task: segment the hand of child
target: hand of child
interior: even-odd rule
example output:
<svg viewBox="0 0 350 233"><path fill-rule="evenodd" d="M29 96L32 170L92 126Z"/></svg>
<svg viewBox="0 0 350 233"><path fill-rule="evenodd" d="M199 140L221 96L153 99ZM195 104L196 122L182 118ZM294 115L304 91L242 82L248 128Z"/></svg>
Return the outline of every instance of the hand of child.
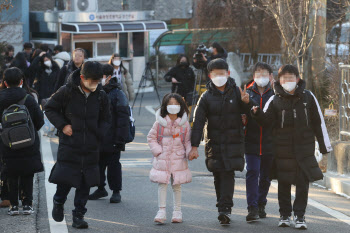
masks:
<svg viewBox="0 0 350 233"><path fill-rule="evenodd" d="M64 130L62 130L64 134L68 136L72 136L73 132L72 131L72 126L71 125L67 125L62 129Z"/></svg>
<svg viewBox="0 0 350 233"><path fill-rule="evenodd" d="M172 78L172 83L178 83L178 81L174 78Z"/></svg>
<svg viewBox="0 0 350 233"><path fill-rule="evenodd" d="M243 92L242 89L239 87L241 94L241 98L242 102L246 103L247 105L249 102L249 94L245 91L247 91L246 85L245 84Z"/></svg>
<svg viewBox="0 0 350 233"><path fill-rule="evenodd" d="M247 115L243 114L242 116L241 114L242 120L243 125L246 125L247 123Z"/></svg>
<svg viewBox="0 0 350 233"><path fill-rule="evenodd" d="M197 159L199 156L198 152L198 148L196 147L192 147L192 148L189 154L189 160L192 161L193 159Z"/></svg>
<svg viewBox="0 0 350 233"><path fill-rule="evenodd" d="M259 108L259 106L253 106L253 109L252 107L253 114L256 114Z"/></svg>

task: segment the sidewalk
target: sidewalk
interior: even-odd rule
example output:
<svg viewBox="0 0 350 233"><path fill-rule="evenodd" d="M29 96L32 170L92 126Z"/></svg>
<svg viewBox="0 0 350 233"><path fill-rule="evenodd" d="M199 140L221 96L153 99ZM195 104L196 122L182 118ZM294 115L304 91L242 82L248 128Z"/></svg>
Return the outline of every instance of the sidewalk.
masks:
<svg viewBox="0 0 350 233"><path fill-rule="evenodd" d="M28 233L36 233L37 231L37 224L38 202L39 187L38 178L38 174L35 174L34 178L33 189L33 206L35 213L31 215L22 215L21 210L21 205L20 208L20 215L16 216L10 216L7 214L8 208L4 208L0 209L0 233L15 233L13 232L19 233L23 232Z"/></svg>

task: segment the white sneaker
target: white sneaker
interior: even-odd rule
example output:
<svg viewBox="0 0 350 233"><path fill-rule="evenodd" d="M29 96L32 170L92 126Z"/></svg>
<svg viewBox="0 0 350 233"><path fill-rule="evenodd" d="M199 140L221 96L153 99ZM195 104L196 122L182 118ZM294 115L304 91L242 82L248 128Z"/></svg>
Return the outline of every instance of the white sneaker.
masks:
<svg viewBox="0 0 350 233"><path fill-rule="evenodd" d="M294 216L294 220L295 228L298 229L302 229L306 230L307 229L307 225L305 219L305 217L304 216L300 217Z"/></svg>
<svg viewBox="0 0 350 233"><path fill-rule="evenodd" d="M181 223L182 221L182 212L180 211L173 211L172 222L173 223Z"/></svg>
<svg viewBox="0 0 350 233"><path fill-rule="evenodd" d="M166 219L166 211L165 209L163 210L159 210L157 213L157 214L154 219L154 222L162 224L165 223Z"/></svg>
<svg viewBox="0 0 350 233"><path fill-rule="evenodd" d="M291 223L291 218L288 216L281 216L279 220L278 228L279 227L290 227Z"/></svg>

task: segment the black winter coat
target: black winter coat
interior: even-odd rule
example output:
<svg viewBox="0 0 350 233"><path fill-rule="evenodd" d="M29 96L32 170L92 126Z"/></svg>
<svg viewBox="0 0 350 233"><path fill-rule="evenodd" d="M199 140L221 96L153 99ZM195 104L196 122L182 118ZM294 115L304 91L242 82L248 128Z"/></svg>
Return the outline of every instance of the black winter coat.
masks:
<svg viewBox="0 0 350 233"><path fill-rule="evenodd" d="M275 84L275 96L272 96L265 106L263 111L259 109L256 115L252 114L253 118L263 127L272 125L273 129L273 147L275 159L274 164L276 171L275 176L279 181L292 184L296 183L296 177L299 172L304 172L310 182L322 179L323 175L314 156L315 148L315 135L319 144L321 153L329 153L332 149L321 110L317 100L311 92L305 89L305 82L300 80L294 95L287 94L278 81Z"/></svg>
<svg viewBox="0 0 350 233"><path fill-rule="evenodd" d="M49 120L57 129L61 131L59 135L59 144L56 164L52 170L49 181L56 184L65 184L76 188L80 186L83 177L87 185L91 187L99 184L99 169L98 169L100 145L106 132L108 131L110 124L110 111L108 98L106 94L99 85L96 91L92 93L87 97L80 87L80 68L72 73L68 81L68 84L60 88L51 98L45 106L45 113ZM67 125L72 125L73 136L66 136L61 130Z"/></svg>
<svg viewBox="0 0 350 233"><path fill-rule="evenodd" d="M76 70L80 68L76 67L73 61L74 60L72 60L68 62L68 64L62 67L59 73L57 80L55 84L54 91L55 92L61 87L66 84L67 84L68 80L68 77Z"/></svg>
<svg viewBox="0 0 350 233"><path fill-rule="evenodd" d="M221 93L211 81L207 85L207 91L203 93L197 104L195 114L191 140L192 146L197 147L199 146L202 136L204 126L208 122L205 131L205 142L206 164L208 170L212 172L229 171L237 170L242 171L244 167L244 136L243 125L241 115L251 107L251 102L247 105L242 102L240 92L235 82L232 78L229 77L224 93Z"/></svg>
<svg viewBox="0 0 350 233"><path fill-rule="evenodd" d="M52 61L52 67L51 69L52 71L49 75L42 66L39 66L39 68L35 75L34 88L38 93L39 95L39 103L41 103L41 100L49 98L54 92L55 85L59 74L60 70L56 62Z"/></svg>
<svg viewBox="0 0 350 233"><path fill-rule="evenodd" d="M245 154L261 155L272 154L272 126L264 128L259 126L255 120L253 120L250 114L250 108L247 114L247 122L245 132ZM263 109L266 103L274 93L272 89L270 84L267 85L263 94L261 95L259 91L256 83L253 81L247 84L247 93L249 93L251 99L260 106L261 109Z"/></svg>
<svg viewBox="0 0 350 233"><path fill-rule="evenodd" d="M108 84L103 87L103 90L107 93L110 103L110 109L112 116L112 121L111 126L108 131L102 142L100 152L105 153L114 153L118 151L125 151L125 141L127 140L129 133L130 122L129 115L129 106L127 98L123 91L121 89L120 85L116 79L112 78Z"/></svg>
<svg viewBox="0 0 350 233"><path fill-rule="evenodd" d="M33 145L29 147L17 150L13 150L3 144L1 139L0 148L2 152L2 157L4 165L6 169L7 174L12 175L28 175L39 172L43 171L43 165L41 161L40 144L40 139L37 131L39 131L44 124L44 117L42 112L38 104L34 98L31 95L26 98L25 104L30 114L34 127L36 131L35 136L35 141ZM16 104L22 100L27 94L25 90L19 87L9 88L0 91L0 111L1 113L12 104Z"/></svg>
<svg viewBox="0 0 350 233"><path fill-rule="evenodd" d="M180 65L176 65L178 66L173 67L164 77L167 82L172 82L172 78L174 78L180 83L172 83L172 93L177 93L186 99L187 92L188 93L194 91L195 75L191 67L188 66L182 67Z"/></svg>

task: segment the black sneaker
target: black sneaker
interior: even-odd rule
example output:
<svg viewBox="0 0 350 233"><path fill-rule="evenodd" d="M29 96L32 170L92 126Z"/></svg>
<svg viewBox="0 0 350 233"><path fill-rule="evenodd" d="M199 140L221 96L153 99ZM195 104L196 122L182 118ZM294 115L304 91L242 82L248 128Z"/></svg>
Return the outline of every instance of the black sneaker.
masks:
<svg viewBox="0 0 350 233"><path fill-rule="evenodd" d="M101 198L106 197L108 196L108 192L104 189L103 190L99 189L95 190L91 195L89 195L88 199L91 200L97 200Z"/></svg>
<svg viewBox="0 0 350 233"><path fill-rule="evenodd" d="M18 206L11 206L8 211L8 215L12 216L19 215L19 210Z"/></svg>
<svg viewBox="0 0 350 233"><path fill-rule="evenodd" d="M219 212L219 214L218 219L221 225L229 225L230 223L230 212Z"/></svg>
<svg viewBox="0 0 350 233"><path fill-rule="evenodd" d="M246 221L249 223L259 220L259 213L257 208L252 206L250 207L248 207L248 215L246 217Z"/></svg>
<svg viewBox="0 0 350 233"><path fill-rule="evenodd" d="M258 209L259 213L259 217L262 218L266 218L267 215L265 211L265 206L267 205L259 205Z"/></svg>
<svg viewBox="0 0 350 233"><path fill-rule="evenodd" d="M110 199L110 203L120 203L121 201L121 196L119 192L113 192L113 193Z"/></svg>
<svg viewBox="0 0 350 233"><path fill-rule="evenodd" d="M34 213L34 210L32 206L28 205L24 205L23 208L23 215L30 215Z"/></svg>
<svg viewBox="0 0 350 233"><path fill-rule="evenodd" d="M291 223L291 219L290 216L281 216L279 220L278 228L279 227L290 227Z"/></svg>
<svg viewBox="0 0 350 233"><path fill-rule="evenodd" d="M73 214L73 222L72 227L79 229L84 229L88 228L88 224L85 220L84 222L84 215L83 215L79 213L80 214Z"/></svg>
<svg viewBox="0 0 350 233"><path fill-rule="evenodd" d="M306 230L307 229L307 225L305 219L305 217L303 216L294 216L294 218L295 228L298 229Z"/></svg>
<svg viewBox="0 0 350 233"><path fill-rule="evenodd" d="M58 222L62 222L64 218L64 204L61 204L57 202L54 200L53 202L54 204L52 212L52 216L55 221Z"/></svg>

